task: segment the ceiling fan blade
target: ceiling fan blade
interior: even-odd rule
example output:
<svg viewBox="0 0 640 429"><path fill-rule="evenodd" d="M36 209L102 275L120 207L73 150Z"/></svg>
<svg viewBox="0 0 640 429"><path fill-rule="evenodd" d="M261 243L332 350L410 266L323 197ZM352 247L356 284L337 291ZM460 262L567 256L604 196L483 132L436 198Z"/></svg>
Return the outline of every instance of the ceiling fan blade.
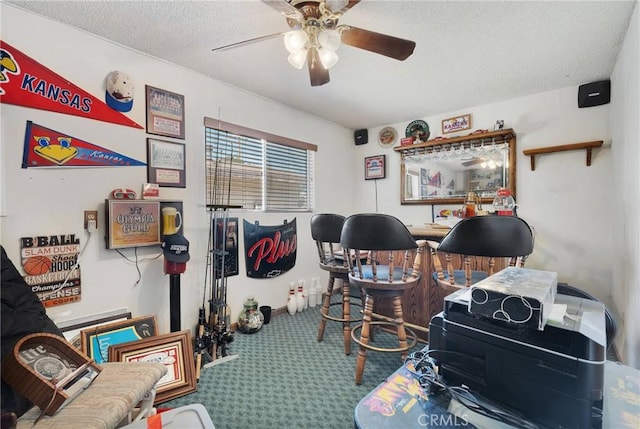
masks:
<svg viewBox="0 0 640 429"><path fill-rule="evenodd" d="M311 86L320 86L325 84L330 81L329 74L328 70L326 70L320 61L320 58L317 49L313 48L310 48L307 53L307 59L309 74L310 76Z"/></svg>
<svg viewBox="0 0 640 429"><path fill-rule="evenodd" d="M290 19L297 21L304 21L304 15L297 8L293 6L285 0L262 0L262 2L281 13L281 14Z"/></svg>
<svg viewBox="0 0 640 429"><path fill-rule="evenodd" d="M262 36L226 45L212 49L213 52L220 51L233 48L250 44L270 39L281 36L285 33L275 33L268 35Z"/></svg>
<svg viewBox="0 0 640 429"><path fill-rule="evenodd" d="M348 26L344 26L344 30L342 30L342 43L399 60L404 60L410 56L413 52L415 47L415 42L355 27Z"/></svg>

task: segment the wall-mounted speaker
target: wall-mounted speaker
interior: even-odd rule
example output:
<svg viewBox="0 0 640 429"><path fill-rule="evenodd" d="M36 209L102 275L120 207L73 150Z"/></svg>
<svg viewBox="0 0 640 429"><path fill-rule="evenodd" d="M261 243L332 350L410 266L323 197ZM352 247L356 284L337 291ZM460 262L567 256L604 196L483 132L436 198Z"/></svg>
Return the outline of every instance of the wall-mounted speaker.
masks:
<svg viewBox="0 0 640 429"><path fill-rule="evenodd" d="M603 80L581 85L579 86L578 93L578 108L597 106L609 103L610 102L611 80Z"/></svg>
<svg viewBox="0 0 640 429"><path fill-rule="evenodd" d="M358 130L354 130L354 139L355 145L360 145L368 143L368 129L362 129Z"/></svg>

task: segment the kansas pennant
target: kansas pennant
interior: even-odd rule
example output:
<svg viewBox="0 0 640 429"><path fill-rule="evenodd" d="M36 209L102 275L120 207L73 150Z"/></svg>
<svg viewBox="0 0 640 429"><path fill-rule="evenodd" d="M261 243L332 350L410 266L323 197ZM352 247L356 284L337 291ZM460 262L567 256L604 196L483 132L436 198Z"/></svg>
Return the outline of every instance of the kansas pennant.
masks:
<svg viewBox="0 0 640 429"><path fill-rule="evenodd" d="M83 90L6 43L0 40L0 103L4 103L84 117L101 121L142 129L143 127L133 121L125 115L110 108L102 101Z"/></svg>
<svg viewBox="0 0 640 429"><path fill-rule="evenodd" d="M297 245L296 218L292 222L277 226L262 226L243 221L244 231L245 256L247 277L255 278L267 278L279 276L295 266Z"/></svg>
<svg viewBox="0 0 640 429"><path fill-rule="evenodd" d="M101 167L106 166L144 166L144 163L84 141L34 123L27 120L23 155L22 168L36 167L65 166Z"/></svg>

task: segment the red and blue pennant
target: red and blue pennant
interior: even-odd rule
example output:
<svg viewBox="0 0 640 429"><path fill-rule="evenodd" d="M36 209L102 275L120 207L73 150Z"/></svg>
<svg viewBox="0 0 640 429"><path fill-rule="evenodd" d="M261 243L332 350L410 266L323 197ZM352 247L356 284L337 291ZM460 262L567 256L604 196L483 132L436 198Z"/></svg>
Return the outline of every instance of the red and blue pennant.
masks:
<svg viewBox="0 0 640 429"><path fill-rule="evenodd" d="M22 168L39 167L86 167L143 166L147 164L57 131L36 124L31 121L27 121L25 136Z"/></svg>
<svg viewBox="0 0 640 429"><path fill-rule="evenodd" d="M104 102L85 91L5 42L0 40L0 103L11 104L32 108L77 116L142 129L144 128L125 115L112 109Z"/></svg>

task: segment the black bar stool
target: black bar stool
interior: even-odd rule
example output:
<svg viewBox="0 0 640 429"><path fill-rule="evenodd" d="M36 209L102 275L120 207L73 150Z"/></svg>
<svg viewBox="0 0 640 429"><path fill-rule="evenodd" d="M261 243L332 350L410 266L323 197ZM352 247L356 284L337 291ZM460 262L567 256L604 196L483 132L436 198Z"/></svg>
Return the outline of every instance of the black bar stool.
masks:
<svg viewBox="0 0 640 429"><path fill-rule="evenodd" d="M403 292L416 286L420 279L422 255L426 246L426 240L416 241L403 223L393 216L382 214L357 214L349 217L344 222L340 242L345 252L355 251L358 256L362 250L370 251L370 256L365 264L358 258L348 258L349 271L348 278L351 286L361 288L364 292L364 315L362 323L355 325L351 331L352 340L359 345L356 367L355 382L361 384L365 366L367 350L382 352L399 352L403 361L409 350L417 344L416 333L404 324L401 296ZM399 346L395 348L386 348L373 346L369 343L372 325L388 325L396 329ZM380 321L372 321L373 306L376 299L392 299L394 318ZM402 261L395 261L394 251L404 251ZM415 253L414 260L410 261L412 251ZM411 336L408 342L407 333Z"/></svg>
<svg viewBox="0 0 640 429"><path fill-rule="evenodd" d="M351 318L351 304L361 307L359 303L351 303L351 293L348 276L349 270L342 247L339 246L341 231L346 217L336 214L318 214L311 217L311 229L312 237L316 242L319 258L319 265L322 270L328 271L329 278L321 309L321 319L318 331L317 341L322 342L327 320L343 323L344 346L345 354L349 355L351 351L351 324L363 320L359 318ZM329 315L330 306L341 304L337 302L331 303L336 278L342 281L342 313L340 318Z"/></svg>

